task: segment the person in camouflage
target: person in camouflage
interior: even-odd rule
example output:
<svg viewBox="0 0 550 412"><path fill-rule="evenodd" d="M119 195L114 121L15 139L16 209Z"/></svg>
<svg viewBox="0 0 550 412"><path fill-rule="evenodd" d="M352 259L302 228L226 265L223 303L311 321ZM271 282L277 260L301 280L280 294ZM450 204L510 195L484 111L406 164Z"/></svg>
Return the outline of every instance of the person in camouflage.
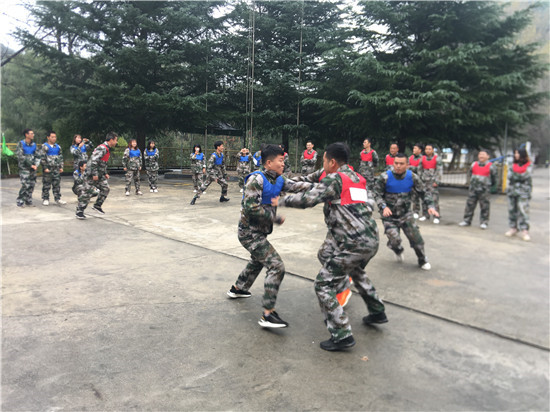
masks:
<svg viewBox="0 0 550 412"><path fill-rule="evenodd" d="M241 205L241 214L238 229L238 238L240 242L250 253L251 257L247 265L238 277L236 282L226 294L231 298L247 298L251 296L250 289L263 267L267 268L264 284L264 294L262 300L263 314L259 322L260 326L270 328L282 328L288 326L288 323L282 320L275 310L276 301L280 285L284 277L285 271L284 263L275 249L267 239L268 234L272 233L274 223L281 225L284 221L284 217L277 215L277 208L272 205L272 199L278 197L281 191L287 189L293 183L282 176L284 168L284 153L281 148L276 145L265 145L262 149L261 157L264 168L262 171L256 171L246 177L244 194Z"/></svg>
<svg viewBox="0 0 550 412"><path fill-rule="evenodd" d="M60 189L61 181L61 174L63 171L63 164L64 162L61 147L56 143L57 137L55 132L49 131L47 134L47 142L44 143L41 148L41 161L43 172L42 201L44 206L49 206L49 193L51 188L53 193L55 202L60 205L66 204L66 202L61 199L61 193Z"/></svg>
<svg viewBox="0 0 550 412"><path fill-rule="evenodd" d="M113 132L109 132L106 136L105 142L97 146L94 150L90 158L89 165L87 169L86 178L89 184L95 187L99 190L99 193L95 203L92 208L102 214L106 213L102 210L102 206L110 191L108 180L110 176L107 172L107 166L111 150L113 151L118 141L118 135Z"/></svg>
<svg viewBox="0 0 550 412"><path fill-rule="evenodd" d="M363 149L360 153L360 158L359 173L366 179L368 191L372 191L374 185L375 177L375 171L378 166L379 162L379 158L376 151L371 148L371 138L366 137L363 142Z"/></svg>
<svg viewBox="0 0 550 412"><path fill-rule="evenodd" d="M140 173L142 166L142 161L141 152L137 145L137 139L130 139L128 146L125 150L122 161L123 169L126 172L125 177L126 184L125 189L125 195L130 196L130 187L133 181L137 195L142 195L140 188Z"/></svg>
<svg viewBox="0 0 550 412"><path fill-rule="evenodd" d="M84 212L91 198L99 194L99 190L95 187L90 185L86 177L87 160L81 160L78 165L78 170L74 171L73 174L74 183L72 189L73 193L78 196L78 203L76 209L76 218L81 220L86 219Z"/></svg>
<svg viewBox="0 0 550 412"><path fill-rule="evenodd" d="M313 150L314 146L311 141L307 141L306 146L306 150L302 153L301 158L301 167L302 165L301 174L305 176L314 172L317 160L317 151Z"/></svg>
<svg viewBox="0 0 550 412"><path fill-rule="evenodd" d="M385 233L388 238L387 246L394 252L398 262L404 262L404 251L400 234L400 229L405 234L418 259L418 265L425 270L430 270L431 266L425 254L423 239L412 215L411 208L411 192L415 190L428 206L427 213L431 215L437 216L431 197L431 192L426 190L419 177L408 169L406 154L398 153L395 158L393 169L383 172L378 178L375 185L375 197L381 215Z"/></svg>
<svg viewBox="0 0 550 412"><path fill-rule="evenodd" d="M70 148L70 152L73 156L74 167L74 171L78 171L78 166L80 161L84 160L88 161L88 156L87 151L93 147L93 144L89 140L85 138L83 139L80 134L75 134L73 138L72 144Z"/></svg>
<svg viewBox="0 0 550 412"><path fill-rule="evenodd" d="M291 166L289 156L287 152L285 152L285 147L282 143L278 146L283 150L284 154L284 167L283 176L289 178L291 174Z"/></svg>
<svg viewBox="0 0 550 412"><path fill-rule="evenodd" d="M459 223L459 226L470 226L472 221L473 216L477 202L480 204L480 228L485 230L488 226L490 211L490 192L496 190L496 182L497 178L496 171L493 165L489 160L489 154L487 150L481 149L478 154L478 161L473 162L469 171L470 179L470 183L468 192L468 196L465 208L463 221Z"/></svg>
<svg viewBox="0 0 550 412"><path fill-rule="evenodd" d="M159 151L156 147L155 142L151 140L149 141L146 149L143 154L144 158L144 164L146 169L151 193L158 193L158 188L157 184L158 180L159 164Z"/></svg>
<svg viewBox="0 0 550 412"><path fill-rule="evenodd" d="M416 143L413 147L413 154L409 157L408 164L408 169L413 173L418 175L420 163L422 159L422 153L423 147L420 143ZM418 220L421 210L421 200L416 191L411 191L411 200L413 213L413 217Z"/></svg>
<svg viewBox="0 0 550 412"><path fill-rule="evenodd" d="M425 187L425 192L430 192L433 203L438 215L434 215L433 224L440 224L439 190L440 181L443 170L442 160L434 153L434 148L432 144L426 144L424 149L425 153L418 167L418 173ZM423 203L423 214L419 219L419 221L424 221L430 218L430 214L428 212L429 207L425 200Z"/></svg>
<svg viewBox="0 0 550 412"><path fill-rule="evenodd" d="M318 258L322 266L314 282L314 286L327 328L331 335L330 339L319 343L322 349L332 351L347 349L355 345L354 339L348 316L336 297L337 293L349 287L349 276L353 279L354 284L366 304L369 315L363 318L363 322L368 325L375 323L387 323L384 305L366 274L364 269L378 251L379 239L377 226L372 216L373 203L367 192L365 179L349 167L349 148L343 143L337 142L327 146L323 158L323 169L307 176L304 180L290 187L287 194L278 199L274 199L273 205L301 208L313 207L320 203L324 203L324 215L328 230L327 236L318 253ZM308 183L315 180L320 183Z"/></svg>
<svg viewBox="0 0 550 412"><path fill-rule="evenodd" d="M255 170L261 170L262 166L261 157L261 147L260 150L256 151L253 155L253 162Z"/></svg>
<svg viewBox="0 0 550 412"><path fill-rule="evenodd" d="M40 162L40 156L37 152L37 146L34 140L34 131L31 129L26 129L23 131L24 139L17 144L16 153L18 161L18 165L21 187L16 202L17 206L21 207L28 206L33 206L32 197L36 181L36 171Z"/></svg>
<svg viewBox="0 0 550 412"><path fill-rule="evenodd" d="M228 188L227 177L227 173L225 163L225 158L223 154L224 148L223 141L216 141L214 144L215 151L211 155L207 163L207 176L205 181L191 201L191 205L194 205L197 199L199 199L201 194L206 191L206 190L211 183L215 181L221 186L221 193L220 202L228 202L230 199L226 197Z"/></svg>
<svg viewBox="0 0 550 412"><path fill-rule="evenodd" d="M529 228L529 200L531 199L532 185L532 166L529 157L525 148L520 148L514 151L514 160L513 164L508 171L508 182L506 191L508 200L508 212L509 230L504 234L509 237L516 235L520 231L521 238L525 241L530 241Z"/></svg>
<svg viewBox="0 0 550 412"><path fill-rule="evenodd" d="M203 183L204 177L206 171L205 158L200 145L196 144L193 149L193 154L192 152L190 156L191 160L191 167L192 177L194 188L194 193L198 192Z"/></svg>
<svg viewBox="0 0 550 412"><path fill-rule="evenodd" d="M248 149L243 147L240 152L236 155L238 161L237 170L239 181L240 192L243 193L244 184L244 180L246 176L250 173L251 167L251 163L253 158Z"/></svg>
<svg viewBox="0 0 550 412"><path fill-rule="evenodd" d="M399 147L397 143L393 141L390 145L389 152L390 153L385 156L385 170L393 170L393 166L394 162L396 156L399 151Z"/></svg>

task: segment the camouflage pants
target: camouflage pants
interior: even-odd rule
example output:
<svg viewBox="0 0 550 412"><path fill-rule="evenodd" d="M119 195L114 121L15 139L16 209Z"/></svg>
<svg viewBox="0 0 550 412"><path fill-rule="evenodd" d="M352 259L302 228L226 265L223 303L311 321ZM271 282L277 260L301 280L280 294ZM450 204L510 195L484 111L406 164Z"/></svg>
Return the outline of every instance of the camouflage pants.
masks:
<svg viewBox="0 0 550 412"><path fill-rule="evenodd" d="M239 226L238 234L239 242L251 253L251 258L245 268L240 274L235 284L238 289L248 291L265 265L266 269L266 275L264 283L264 294L262 300L262 304L263 308L270 310L275 308L278 291L285 274L285 269L283 261L275 249L269 242L264 234L254 233L242 228Z"/></svg>
<svg viewBox="0 0 550 412"><path fill-rule="evenodd" d="M129 192L132 182L134 183L136 192L140 190L140 171L139 169L131 170L133 169L128 169L125 175L125 180L126 184L125 189L126 192Z"/></svg>
<svg viewBox="0 0 550 412"><path fill-rule="evenodd" d="M302 176L306 176L314 172L315 170L315 166L302 166L301 173Z"/></svg>
<svg viewBox="0 0 550 412"><path fill-rule="evenodd" d="M151 189L157 189L158 175L158 170L153 171L149 170L147 170L147 175L150 188Z"/></svg>
<svg viewBox="0 0 550 412"><path fill-rule="evenodd" d="M404 250L402 244L402 240L400 236L400 230L402 230L404 234L408 239L411 247L414 251L418 259L419 266L428 262L424 249L424 242L417 225L409 212L405 217L397 218L383 218L384 231L388 239L387 246L397 254L401 254Z"/></svg>
<svg viewBox="0 0 550 412"><path fill-rule="evenodd" d="M227 194L228 188L228 184L225 178L226 177L218 177L215 175L208 175L205 180L203 184L200 188L196 195L197 198L199 198L201 194L205 191L211 183L217 180L217 182L221 187L221 196L226 196Z"/></svg>
<svg viewBox="0 0 550 412"><path fill-rule="evenodd" d="M508 212L509 228L516 228L519 230L529 230L529 200L527 197L517 196L508 196Z"/></svg>
<svg viewBox="0 0 550 412"><path fill-rule="evenodd" d="M487 223L489 222L490 212L490 195L489 191L469 191L464 213L464 222L471 223L477 203L479 202L480 208L480 224Z"/></svg>
<svg viewBox="0 0 550 412"><path fill-rule="evenodd" d="M77 193L78 199L78 203L76 208L76 212L83 212L88 205L91 198L99 195L98 189L95 186L87 185Z"/></svg>
<svg viewBox="0 0 550 412"><path fill-rule="evenodd" d="M338 244L329 232L318 252L318 258L322 266L314 282L314 286L321 310L325 318L327 329L335 340L344 339L352 335L348 316L336 298L337 294L349 287L349 277L351 276L355 286L367 306L368 312L374 314L384 312L385 308L383 302L378 296L376 290L364 270L369 261L374 257L378 250L379 240L376 224L372 219L372 235L362 240L357 240L347 245Z"/></svg>
<svg viewBox="0 0 550 412"><path fill-rule="evenodd" d="M415 192L417 191L412 190L411 193L411 204L413 213L420 215L421 209L421 201L422 203L420 196Z"/></svg>
<svg viewBox="0 0 550 412"><path fill-rule="evenodd" d="M55 201L61 199L60 186L61 180L61 176L58 170L54 171L51 171L47 173L43 171L42 200L49 200L49 192L51 187L54 197Z"/></svg>
<svg viewBox="0 0 550 412"><path fill-rule="evenodd" d="M96 181L91 178L88 179L87 183L92 186L98 189L99 193L95 203L96 206L101 207L108 195L110 191L110 186L109 188L108 180L103 176Z"/></svg>
<svg viewBox="0 0 550 412"><path fill-rule="evenodd" d="M439 200L440 197L439 192L439 188L437 187L433 187L433 183L431 182L425 182L425 190L430 192L432 196L434 206L437 212L440 213ZM430 219L430 216L428 212L428 205L425 200L424 202L423 200L423 214L426 218Z"/></svg>
<svg viewBox="0 0 550 412"><path fill-rule="evenodd" d="M372 193L374 193L374 185L375 181L374 174L374 168L373 168L366 166L360 166L359 170L359 174L360 174L366 179L367 185L367 190Z"/></svg>
<svg viewBox="0 0 550 412"><path fill-rule="evenodd" d="M250 175L250 164L245 162L239 162L237 169L238 176L239 180L239 187L242 188L244 187L244 179L249 173Z"/></svg>
<svg viewBox="0 0 550 412"><path fill-rule="evenodd" d="M195 190L199 190L201 187L204 181L204 175L201 170L201 172L192 172L192 179L194 187Z"/></svg>
<svg viewBox="0 0 550 412"><path fill-rule="evenodd" d="M36 181L36 171L32 169L20 169L19 171L21 186L17 199L17 200L25 203L26 204L32 204L32 196L34 189Z"/></svg>

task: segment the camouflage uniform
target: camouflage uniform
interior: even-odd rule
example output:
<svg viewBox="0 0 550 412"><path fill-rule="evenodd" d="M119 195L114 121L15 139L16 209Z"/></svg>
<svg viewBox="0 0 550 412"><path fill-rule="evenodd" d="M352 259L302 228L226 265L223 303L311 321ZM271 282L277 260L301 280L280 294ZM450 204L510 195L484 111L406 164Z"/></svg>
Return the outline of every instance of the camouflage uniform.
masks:
<svg viewBox="0 0 550 412"><path fill-rule="evenodd" d="M472 174L473 168L477 164L482 167L488 164L476 162L472 163L471 167L469 171L470 177L470 182L467 200L464 213L464 222L471 224L477 202L479 202L480 208L480 224L486 224L489 222L490 212L490 188L496 183L497 177L497 172L493 164L490 168L490 176L484 176Z"/></svg>
<svg viewBox="0 0 550 412"><path fill-rule="evenodd" d="M255 170L262 170L262 163L261 154L261 150L256 151L253 156L253 161Z"/></svg>
<svg viewBox="0 0 550 412"><path fill-rule="evenodd" d="M314 149L310 152L309 153L306 149L302 154L301 159L301 167L302 165L301 174L304 176L308 175L314 172L317 160L317 153ZM313 157L310 159L306 159L303 155L307 152L310 156L313 152Z"/></svg>
<svg viewBox="0 0 550 412"><path fill-rule="evenodd" d="M107 176L107 165L110 149L107 141L96 147L93 152L88 163L86 171L86 179L89 185L93 186L99 190L99 194L95 202L95 206L101 207L110 192ZM98 180L93 180L94 175L98 177Z"/></svg>
<svg viewBox="0 0 550 412"><path fill-rule="evenodd" d="M439 156L435 155L429 158L424 155L418 167L418 173L424 186L424 190L430 194L436 211L440 214L439 201L439 187L443 169L441 158ZM423 168L423 160L431 161L436 156L436 168ZM429 219L428 209L428 205L425 198L423 202L423 216ZM435 182L436 187L433 186Z"/></svg>
<svg viewBox="0 0 550 412"><path fill-rule="evenodd" d="M17 203L19 204L23 203L28 205L32 205L32 196L36 181L36 170L31 168L31 166L38 166L40 163L40 152L37 153L37 146L33 140L29 146L23 139L17 144L16 153L18 164L21 186L17 199Z"/></svg>
<svg viewBox="0 0 550 412"><path fill-rule="evenodd" d="M153 151L149 151L148 149L144 150L143 154L144 158L144 163L146 170L148 178L150 189L154 190L157 189L158 176L159 166L159 150L155 147Z"/></svg>
<svg viewBox="0 0 550 412"><path fill-rule="evenodd" d="M98 195L99 191L97 188L91 185L84 175L83 176L79 170L73 172L73 176L74 182L72 189L73 193L78 196L78 203L76 208L76 212L84 212L91 198Z"/></svg>
<svg viewBox="0 0 550 412"><path fill-rule="evenodd" d="M220 159L215 152L213 152L207 162L207 176L203 184L195 196L196 198L200 198L200 196L208 187L212 182L217 181L221 188L221 196L226 196L228 188L227 177L227 173L225 163L225 156L221 153L221 164L216 164L216 160Z"/></svg>
<svg viewBox="0 0 550 412"><path fill-rule="evenodd" d="M421 210L421 200L416 191L412 191L411 194L412 211L420 216ZM409 163L408 170L418 175L419 175L419 171L420 163L416 166L411 163L411 161L415 161L420 162L422 158L422 155L415 156L414 154L409 157Z"/></svg>
<svg viewBox="0 0 550 412"><path fill-rule="evenodd" d="M198 191L202 185L204 180L204 174L202 170L206 168L204 155L201 151L197 159L197 155L193 152L190 156L191 160L191 167L192 177L194 189ZM201 157L202 154L202 159Z"/></svg>
<svg viewBox="0 0 550 412"><path fill-rule="evenodd" d="M508 181L507 190L508 204L509 228L515 228L521 231L525 230L529 230L529 200L531 199L532 185L532 165L530 163L526 165L522 165L525 169L525 171L520 170L514 171L513 166L510 166L508 173Z"/></svg>
<svg viewBox="0 0 550 412"><path fill-rule="evenodd" d="M49 193L51 188L56 201L61 199L60 185L61 183L61 174L60 172L63 168L63 161L64 163L62 152L60 146L56 143L52 146L47 143L44 143L41 148L41 161L43 172L42 200L49 200ZM49 173L45 171L49 169Z"/></svg>
<svg viewBox="0 0 550 412"><path fill-rule="evenodd" d="M395 159L395 155L387 154L385 158L385 170L393 170L393 163Z"/></svg>
<svg viewBox="0 0 550 412"><path fill-rule="evenodd" d="M367 153L364 148L360 154L361 156L370 154L372 156L372 160L367 161L361 160L360 163L358 172L366 179L367 183L367 187L369 191L373 190L375 179L375 171L379 164L379 158L376 151L372 149Z"/></svg>
<svg viewBox="0 0 550 412"><path fill-rule="evenodd" d="M284 152L284 165L283 176L288 177L290 176L291 172L291 166L289 156L287 152Z"/></svg>
<svg viewBox="0 0 550 412"><path fill-rule="evenodd" d="M388 238L387 246L398 255L404 252L400 235L401 229L409 241L411 248L413 248L418 259L419 267L428 262L424 249L424 241L416 224L411 211L411 192L416 191L419 197L423 198L424 202L428 208L433 208L433 202L431 196L431 192L426 190L418 175L411 172L413 185L410 191L395 193L391 193L387 191L387 184L390 172L397 181L401 181L405 178L406 173L398 175L391 171L385 171L377 179L375 185L375 195L377 204L382 217L385 233ZM385 207L391 209L392 215L385 217L382 214Z"/></svg>
<svg viewBox="0 0 550 412"><path fill-rule="evenodd" d="M316 278L314 285L321 309L326 321L327 328L335 340L344 339L352 335L348 316L336 298L337 293L349 288L349 276L353 279L354 284L367 306L369 313L378 314L385 311L384 305L364 270L369 261L374 257L378 250L379 240L377 225L372 216L373 203L371 198L367 198L367 202L340 205L343 186L341 175L337 173L327 175L320 180L323 174L323 169L296 180L302 181L291 186L287 192L300 192L295 194L287 194L279 199L279 205L300 208L312 207L320 203L324 203L323 210L328 231L326 238L318 252L318 258L322 267ZM337 170L348 177L355 183L359 182L359 176L347 165L343 165ZM320 182L311 184L306 182Z"/></svg>
<svg viewBox="0 0 550 412"><path fill-rule="evenodd" d="M237 156L238 163L237 170L239 181L239 187L242 189L244 186L244 180L246 176L250 173L251 169L251 164L253 156L249 154L244 154L241 150Z"/></svg>
<svg viewBox="0 0 550 412"><path fill-rule="evenodd" d="M126 181L125 191L129 192L132 181L135 186L136 193L140 191L140 171L142 164L141 151L138 149L132 150L127 147L123 155L122 163L123 167L127 169L125 176L125 183Z"/></svg>
<svg viewBox="0 0 550 412"><path fill-rule="evenodd" d="M264 180L260 172L248 176L245 185L244 195L241 205L241 215L238 227L238 238L240 242L250 253L251 257L246 267L240 274L235 284L237 289L245 291L249 290L264 266L266 267L266 275L264 283L264 293L261 305L268 310L274 309L279 288L285 273L285 269L282 259L266 237L273 231L273 223L281 222L277 215L277 208L269 204L261 204L262 199ZM267 180L273 184L277 178L277 174L272 171L262 172ZM283 190L293 183L284 179Z"/></svg>
<svg viewBox="0 0 550 412"><path fill-rule="evenodd" d="M92 143L88 141L89 142L85 143L80 147L77 145L72 145L70 148L70 152L73 156L74 165L73 166L75 171L78 171L78 164L79 162L84 160L88 161L88 157L87 150L92 148L93 147Z"/></svg>

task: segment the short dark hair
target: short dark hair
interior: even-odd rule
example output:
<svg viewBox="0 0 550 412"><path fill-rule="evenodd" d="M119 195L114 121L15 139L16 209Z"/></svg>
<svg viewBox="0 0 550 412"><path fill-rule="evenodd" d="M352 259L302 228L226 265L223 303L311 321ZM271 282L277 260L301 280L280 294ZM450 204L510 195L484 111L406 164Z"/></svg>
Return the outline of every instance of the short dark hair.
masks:
<svg viewBox="0 0 550 412"><path fill-rule="evenodd" d="M399 148L398 142L394 141L391 141L390 143L390 147L393 145L397 145Z"/></svg>
<svg viewBox="0 0 550 412"><path fill-rule="evenodd" d="M219 140L215 142L214 143L214 148L216 149L220 146L224 144L223 141Z"/></svg>
<svg viewBox="0 0 550 412"><path fill-rule="evenodd" d="M268 160L272 160L278 156L284 156L284 152L282 148L278 145L272 144L267 144L266 146L262 145L261 152L262 165L263 164L265 164Z"/></svg>
<svg viewBox="0 0 550 412"><path fill-rule="evenodd" d="M284 152L285 148L284 144L279 144L279 145Z"/></svg>
<svg viewBox="0 0 550 412"><path fill-rule="evenodd" d="M312 140L308 140L307 139L306 144L309 143L314 144Z"/></svg>
<svg viewBox="0 0 550 412"><path fill-rule="evenodd" d="M350 151L349 147L345 143L341 142L336 142L327 146L324 153L325 153L326 158L330 160L333 159L339 164L347 164L349 159Z"/></svg>
<svg viewBox="0 0 550 412"><path fill-rule="evenodd" d="M87 164L87 161L85 160L81 160L80 162L79 160L78 167L80 169L81 169L83 165Z"/></svg>
<svg viewBox="0 0 550 412"><path fill-rule="evenodd" d="M48 133L47 131L46 136L50 136L52 134L56 134L56 132L52 130L48 131Z"/></svg>
<svg viewBox="0 0 550 412"><path fill-rule="evenodd" d="M420 143L416 143L412 146L415 147L417 147L421 150L425 149L424 148L424 146Z"/></svg>
<svg viewBox="0 0 550 412"><path fill-rule="evenodd" d="M396 154L395 157L396 158L405 158L408 163L408 159L407 157L404 153L400 152Z"/></svg>
<svg viewBox="0 0 550 412"><path fill-rule="evenodd" d="M483 152L485 152L489 157L490 155L490 153L488 149L482 148L480 149L479 149L478 153Z"/></svg>
<svg viewBox="0 0 550 412"><path fill-rule="evenodd" d="M110 131L112 132L107 133L105 140L105 141L109 141L118 138L118 134L114 132Z"/></svg>
<svg viewBox="0 0 550 412"><path fill-rule="evenodd" d="M29 132L33 131L33 129L27 128L28 129L24 129L23 132L23 136L26 136Z"/></svg>
<svg viewBox="0 0 550 412"><path fill-rule="evenodd" d="M363 140L363 143L366 139L370 144L374 143L372 141L372 138L369 137L365 137Z"/></svg>
<svg viewBox="0 0 550 412"><path fill-rule="evenodd" d="M432 147L433 150L434 146L434 145L430 143L428 143L424 145L424 149L429 146Z"/></svg>

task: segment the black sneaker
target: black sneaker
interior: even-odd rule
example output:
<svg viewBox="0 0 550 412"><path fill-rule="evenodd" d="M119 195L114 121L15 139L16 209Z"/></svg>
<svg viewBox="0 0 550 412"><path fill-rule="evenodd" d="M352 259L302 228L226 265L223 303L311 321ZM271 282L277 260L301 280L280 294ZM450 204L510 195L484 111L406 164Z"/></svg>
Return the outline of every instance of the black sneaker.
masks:
<svg viewBox="0 0 550 412"><path fill-rule="evenodd" d="M379 312L381 313L374 314L370 314L367 316L363 317L363 323L367 325L374 324L381 324L389 322L384 312Z"/></svg>
<svg viewBox="0 0 550 412"><path fill-rule="evenodd" d="M321 348L328 351L338 351L347 349L353 347L356 343L352 335L348 337L337 341L332 338L326 341L321 342L320 345Z"/></svg>
<svg viewBox="0 0 550 412"><path fill-rule="evenodd" d="M24 202L19 200L16 202L16 205L19 207L24 207Z"/></svg>
<svg viewBox="0 0 550 412"><path fill-rule="evenodd" d="M190 205L194 205L197 199L197 198L198 197L194 196L190 203Z"/></svg>
<svg viewBox="0 0 550 412"><path fill-rule="evenodd" d="M227 293L227 295L231 298L247 298L251 296L251 292L236 289L235 286L232 286L230 290Z"/></svg>
<svg viewBox="0 0 550 412"><path fill-rule="evenodd" d="M76 218L79 219L86 219L86 217L82 211L80 211L76 213Z"/></svg>
<svg viewBox="0 0 550 412"><path fill-rule="evenodd" d="M227 202L231 199L225 197L225 196L222 195L220 198L220 202Z"/></svg>
<svg viewBox="0 0 550 412"><path fill-rule="evenodd" d="M272 312L268 315L263 315L259 321L258 320L259 325L265 328L283 328L288 326L288 323L282 320L276 312L274 312L276 311Z"/></svg>
<svg viewBox="0 0 550 412"><path fill-rule="evenodd" d="M96 205L92 205L94 206L92 208L98 212L102 214L106 214L105 213L101 207Z"/></svg>

